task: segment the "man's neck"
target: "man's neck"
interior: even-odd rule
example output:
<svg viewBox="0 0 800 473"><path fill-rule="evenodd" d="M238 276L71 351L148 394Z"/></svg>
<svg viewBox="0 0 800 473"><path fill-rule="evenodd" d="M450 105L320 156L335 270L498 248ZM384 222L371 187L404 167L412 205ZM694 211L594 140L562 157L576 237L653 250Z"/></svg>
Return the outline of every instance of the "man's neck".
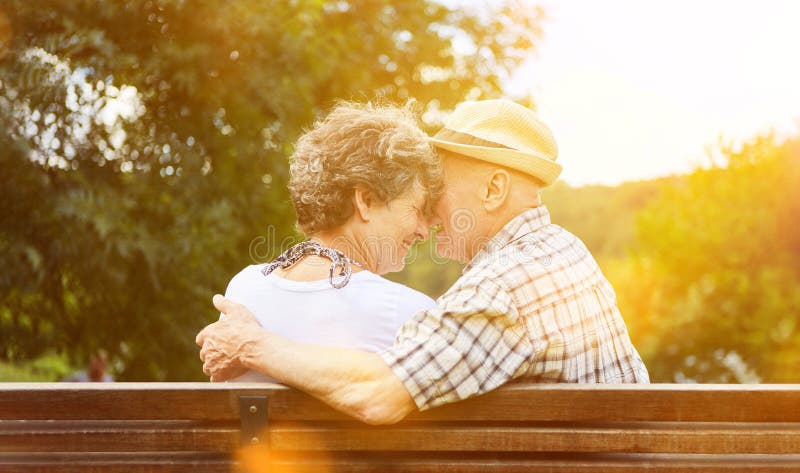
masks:
<svg viewBox="0 0 800 473"><path fill-rule="evenodd" d="M484 250L490 250L489 246L495 242L500 232L504 228L514 219L523 213L534 208L541 206L541 203L537 200L536 205L525 206L523 205L516 205L512 207L506 207L500 212L495 213L492 219L487 223L483 234L476 239L475 244L474 252L468 256L466 263L473 260L475 256Z"/></svg>

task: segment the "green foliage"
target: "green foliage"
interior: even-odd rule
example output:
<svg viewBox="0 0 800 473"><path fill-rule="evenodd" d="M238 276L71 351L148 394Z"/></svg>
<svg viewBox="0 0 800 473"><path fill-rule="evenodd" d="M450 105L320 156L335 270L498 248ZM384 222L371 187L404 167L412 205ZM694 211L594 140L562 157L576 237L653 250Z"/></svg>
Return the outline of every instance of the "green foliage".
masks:
<svg viewBox="0 0 800 473"><path fill-rule="evenodd" d="M635 240L634 223L637 213L656 197L663 186L681 179L676 177L645 181L627 182L614 187L598 185L572 187L562 181L558 181L543 191L542 200L550 212L552 222L567 229L581 239L599 262L626 257Z"/></svg>
<svg viewBox="0 0 800 473"><path fill-rule="evenodd" d="M727 381L797 382L796 366L800 359L800 332L796 329L800 315L800 232L797 225L800 205L800 138L777 143L772 136L756 138L738 150L724 150L725 161L721 166L694 171L686 181L665 187L661 195L640 214L637 225L638 250L620 271L625 273L617 286L621 307L634 332L641 336L643 353L655 380Z"/></svg>
<svg viewBox="0 0 800 473"><path fill-rule="evenodd" d="M59 381L77 370L71 366L66 358L53 353L46 353L35 359L18 363L0 362L0 380L6 380L18 382L50 382Z"/></svg>
<svg viewBox="0 0 800 473"><path fill-rule="evenodd" d="M10 49L0 51L0 279L0 360L27 361L50 351L63 354L74 364L100 348L107 350L121 380L203 380L193 340L197 330L216 317L208 300L242 267L276 254L285 238L294 236L294 217L285 188L291 145L302 130L338 99L383 97L400 101L415 96L427 123L434 127L441 113L466 98L499 96L501 81L516 67L537 36L542 11L507 2L480 10L451 10L434 1L301 2L237 0L222 3L202 0L38 1L9 0L0 7L12 26Z"/></svg>

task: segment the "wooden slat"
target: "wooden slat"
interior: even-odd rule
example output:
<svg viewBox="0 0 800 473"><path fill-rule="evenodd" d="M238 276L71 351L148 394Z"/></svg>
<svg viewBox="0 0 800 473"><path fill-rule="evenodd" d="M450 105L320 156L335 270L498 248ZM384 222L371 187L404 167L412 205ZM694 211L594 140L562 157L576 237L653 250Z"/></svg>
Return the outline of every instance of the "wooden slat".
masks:
<svg viewBox="0 0 800 473"><path fill-rule="evenodd" d="M462 454L458 456L373 456L364 455L344 457L326 456L312 456L304 453L301 457L276 457L268 464L251 462L248 466L254 471L305 473L386 473L391 472L440 473L527 473L531 472L584 473L610 472L707 473L754 472L764 473L777 472L797 472L800 467L800 455L675 455L653 454L599 454L485 455L481 456Z"/></svg>
<svg viewBox="0 0 800 473"><path fill-rule="evenodd" d="M677 384L623 385L512 384L482 396L422 412L411 413L408 420L465 421L589 421L600 422L645 421L736 422L800 422L800 385L683 385ZM270 418L276 420L309 420L328 421L343 420L347 418L309 396L293 391L275 390L270 401Z"/></svg>
<svg viewBox="0 0 800 473"><path fill-rule="evenodd" d="M800 422L800 385L562 385L512 384L494 392L462 402L411 415L408 419L450 421L589 421L604 422L629 421L758 422ZM0 383L0 419L174 419L217 420L238 418L238 396L243 395L270 395L270 418L276 420L348 420L344 416L307 395L277 385L259 384L159 383Z"/></svg>
<svg viewBox="0 0 800 473"><path fill-rule="evenodd" d="M195 421L0 421L0 452L128 452L163 451L232 452L240 446L240 425L236 423L211 423Z"/></svg>
<svg viewBox="0 0 800 473"><path fill-rule="evenodd" d="M268 458L271 473L282 471L405 471L468 472L546 471L561 472L608 471L708 472L729 471L800 471L800 385L512 385L468 401L414 414L396 426L373 428L356 422L304 394L282 387L264 384L157 383L74 384L66 383L19 384L0 384L0 471L229 471L233 466L228 457L234 454L261 467ZM269 395L269 444L257 445L255 456L237 450L240 415L239 396ZM105 448L124 451L115 453L96 453Z"/></svg>
<svg viewBox="0 0 800 473"><path fill-rule="evenodd" d="M269 395L272 391L269 384L243 385L200 383L0 383L0 419L61 420L173 420L177 419L194 420L239 420L239 395Z"/></svg>
<svg viewBox="0 0 800 473"><path fill-rule="evenodd" d="M530 424L441 424L409 423L391 428L372 428L358 424L335 424L323 425L276 423L270 426L270 447L274 450L337 451L442 451L477 452L620 452L643 453L701 453L800 454L800 424L772 423L758 424L654 423L610 424L554 424L550 423Z"/></svg>
<svg viewBox="0 0 800 473"><path fill-rule="evenodd" d="M371 428L360 424L311 426L280 423L271 425L269 435L270 447L276 450L361 450L414 451L603 452L683 453L800 453L800 424L705 424L689 423L592 425L578 424L503 425L497 424L446 425L406 424L393 428ZM103 421L0 421L0 451L11 452L117 451L235 451L239 444L239 431L236 425L212 425L193 422Z"/></svg>
<svg viewBox="0 0 800 473"><path fill-rule="evenodd" d="M207 454L192 452L156 453L129 453L32 453L16 454L0 453L0 470L4 473L51 473L55 471L62 473L80 472L125 473L133 472L184 473L188 471L195 473L228 473L234 470L234 463L229 457L216 454Z"/></svg>

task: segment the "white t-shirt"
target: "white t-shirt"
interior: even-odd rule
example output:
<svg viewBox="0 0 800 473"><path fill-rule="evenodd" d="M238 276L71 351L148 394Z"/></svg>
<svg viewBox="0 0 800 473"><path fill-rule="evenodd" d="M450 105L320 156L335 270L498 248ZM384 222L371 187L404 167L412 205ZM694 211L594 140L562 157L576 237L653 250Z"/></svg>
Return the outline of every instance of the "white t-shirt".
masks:
<svg viewBox="0 0 800 473"><path fill-rule="evenodd" d="M354 273L347 285L339 289L333 288L328 279L308 282L294 281L279 277L273 273L265 276L261 272L266 264L249 266L233 277L227 288L225 296L235 302L242 304L252 312L263 327L273 333L298 342L358 349L373 352L380 352L390 347L403 323L418 312L435 306L433 299L411 288L388 280L366 270ZM260 373L251 371L231 381L275 381Z"/></svg>

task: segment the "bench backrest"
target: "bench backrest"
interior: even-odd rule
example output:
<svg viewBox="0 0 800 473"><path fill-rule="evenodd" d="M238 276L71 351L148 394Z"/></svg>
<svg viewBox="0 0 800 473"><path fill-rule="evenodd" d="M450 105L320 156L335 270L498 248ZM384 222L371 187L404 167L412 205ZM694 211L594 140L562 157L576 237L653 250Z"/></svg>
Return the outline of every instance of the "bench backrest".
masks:
<svg viewBox="0 0 800 473"><path fill-rule="evenodd" d="M289 471L293 472L358 471L504 472L513 471L730 471L800 471L800 385L543 385L513 384L484 396L410 416L395 426L371 427L352 420L304 394L287 388L264 384L130 383L99 384L83 383L0 383L0 471L235 471Z"/></svg>

